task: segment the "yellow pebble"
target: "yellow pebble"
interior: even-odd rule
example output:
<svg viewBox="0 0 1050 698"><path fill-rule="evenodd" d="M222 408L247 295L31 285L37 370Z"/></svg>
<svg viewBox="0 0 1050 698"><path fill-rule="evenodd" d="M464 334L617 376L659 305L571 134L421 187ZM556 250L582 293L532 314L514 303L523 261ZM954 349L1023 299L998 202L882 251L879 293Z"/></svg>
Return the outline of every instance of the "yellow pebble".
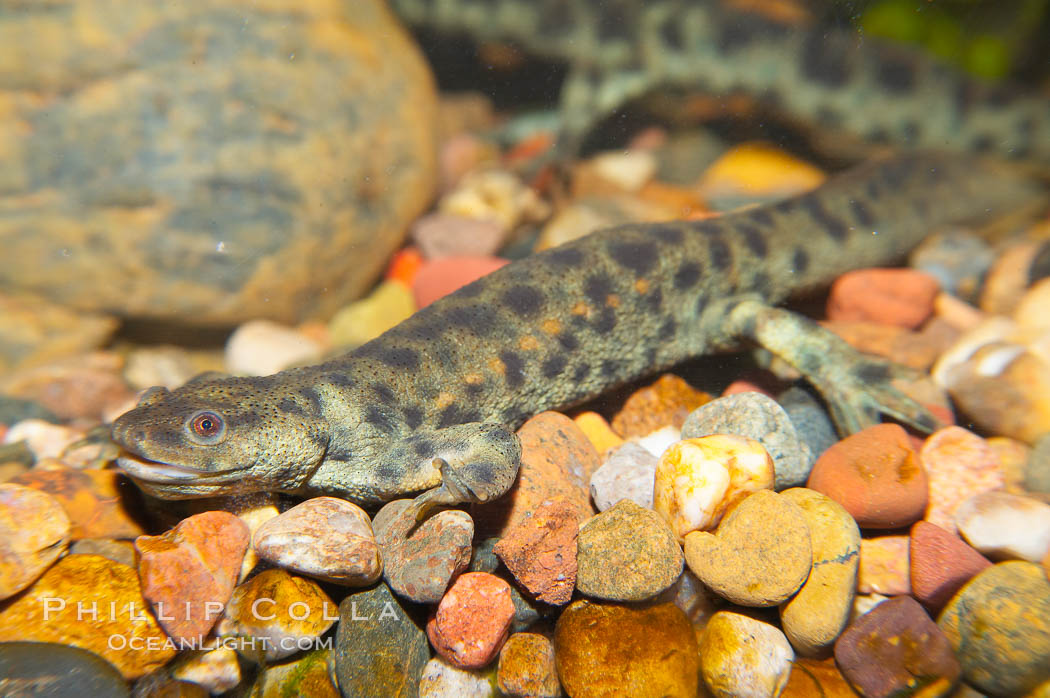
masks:
<svg viewBox="0 0 1050 698"><path fill-rule="evenodd" d="M606 420L599 413L588 411L577 415L574 419L575 423L587 437L599 454L603 454L610 449L623 445L624 440L614 432Z"/></svg>
<svg viewBox="0 0 1050 698"><path fill-rule="evenodd" d="M409 317L415 310L415 303L411 291L403 284L397 281L388 280L383 282L367 297L350 304L339 311L332 319L329 327L333 345L341 347L355 347L365 343Z"/></svg>

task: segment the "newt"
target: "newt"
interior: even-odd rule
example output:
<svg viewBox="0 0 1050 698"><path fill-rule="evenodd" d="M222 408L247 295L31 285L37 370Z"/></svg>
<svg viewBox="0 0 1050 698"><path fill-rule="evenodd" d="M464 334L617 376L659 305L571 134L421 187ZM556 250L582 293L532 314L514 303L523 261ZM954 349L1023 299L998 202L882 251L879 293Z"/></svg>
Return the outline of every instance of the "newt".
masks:
<svg viewBox="0 0 1050 698"><path fill-rule="evenodd" d="M431 304L371 342L326 363L265 376L195 380L173 391L155 387L112 425L112 438L125 450L117 463L145 492L164 498L191 498L260 491L340 496L367 506L412 495L421 514L436 505L492 501L514 484L521 447L513 429L541 410L570 407L626 381L700 355L758 344L797 368L824 397L838 429L845 435L878 422L882 414L928 431L937 425L931 414L892 385L901 368L859 353L809 319L776 306L788 296L821 286L849 269L888 263L902 256L934 228L1013 209L1043 194L1030 179L1003 165L965 157L912 154L869 163L833 178L811 193L708 220L626 225L608 229L512 263Z"/></svg>

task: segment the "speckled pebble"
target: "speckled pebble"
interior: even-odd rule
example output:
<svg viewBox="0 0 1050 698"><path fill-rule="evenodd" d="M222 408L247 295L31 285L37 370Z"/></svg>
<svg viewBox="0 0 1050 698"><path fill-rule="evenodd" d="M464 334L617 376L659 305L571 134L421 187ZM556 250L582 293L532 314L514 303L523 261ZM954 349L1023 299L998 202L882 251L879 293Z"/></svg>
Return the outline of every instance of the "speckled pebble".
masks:
<svg viewBox="0 0 1050 698"><path fill-rule="evenodd" d="M619 601L641 601L654 597L672 585L685 567L683 553L664 519L651 510L643 508L626 499L591 519L580 530L578 541L578 567L576 587L583 594L599 599Z"/></svg>
<svg viewBox="0 0 1050 698"><path fill-rule="evenodd" d="M891 596L911 594L909 567L909 537L902 535L888 535L862 539L860 551L860 563L857 582L857 592L864 594L875 593Z"/></svg>
<svg viewBox="0 0 1050 698"><path fill-rule="evenodd" d="M911 529L909 546L910 568L910 584L913 595L932 613L937 613L962 586L974 576L991 565L989 561L958 537L929 522L919 520Z"/></svg>
<svg viewBox="0 0 1050 698"><path fill-rule="evenodd" d="M827 305L827 317L833 321L871 321L911 328L917 327L932 314L934 298L939 290L939 283L933 276L913 269L860 269L843 274L833 283Z"/></svg>
<svg viewBox="0 0 1050 698"><path fill-rule="evenodd" d="M808 447L809 460L806 465L806 469L802 482L807 478L810 470L815 462L827 449L839 440L835 427L822 403L808 390L797 386L792 387L778 395L777 400L789 416L799 437Z"/></svg>
<svg viewBox="0 0 1050 698"><path fill-rule="evenodd" d="M342 308L334 315L328 325L331 343L336 347L345 348L354 348L371 340L409 317L416 309L415 300L411 291L405 284L395 280L386 280L379 284L369 295Z"/></svg>
<svg viewBox="0 0 1050 698"><path fill-rule="evenodd" d="M515 612L509 585L496 575L480 572L470 572L459 576L441 600L426 627L427 636L436 652L458 668L482 668L493 660L507 638Z"/></svg>
<svg viewBox="0 0 1050 698"><path fill-rule="evenodd" d="M1050 678L1050 582L1041 566L1023 561L1009 561L989 567L969 581L952 599L939 616L938 623L948 639L961 665L965 681L976 689L991 695L1021 695Z"/></svg>
<svg viewBox="0 0 1050 698"><path fill-rule="evenodd" d="M653 508L653 490L658 458L634 442L627 442L608 453L600 467L593 473L590 483L590 493L595 505L599 511L605 511L623 499L627 499L645 508Z"/></svg>
<svg viewBox="0 0 1050 698"><path fill-rule="evenodd" d="M551 639L538 633L519 632L511 634L500 652L497 674L497 684L500 691L511 698L559 698L561 690L556 667L554 645Z"/></svg>
<svg viewBox="0 0 1050 698"><path fill-rule="evenodd" d="M295 572L327 581L350 586L364 586L377 580L383 569L378 548L367 513L356 505L345 500L331 497L317 497L305 501L262 524L253 535L253 547L262 559Z"/></svg>
<svg viewBox="0 0 1050 698"><path fill-rule="evenodd" d="M451 664L438 655L430 659L424 667L419 682L419 698L487 698L495 695L490 678L485 672L461 668Z"/></svg>
<svg viewBox="0 0 1050 698"><path fill-rule="evenodd" d="M962 502L956 510L955 519L959 532L971 546L984 555L994 560L1017 559L1038 563L1050 552L1050 505L1032 498L996 491L980 493Z"/></svg>
<svg viewBox="0 0 1050 698"><path fill-rule="evenodd" d="M628 397L621 408L612 418L611 425L615 432L625 438L643 437L663 427L670 426L680 429L691 412L711 400L711 396L694 388L681 378L673 374L663 374L653 383L637 390Z"/></svg>
<svg viewBox="0 0 1050 698"><path fill-rule="evenodd" d="M809 476L807 487L823 493L840 503L854 518L862 528L895 528L910 524L922 517L928 503L928 485L927 476L905 430L898 425L889 423L872 426L846 437L830 448L818 459Z"/></svg>
<svg viewBox="0 0 1050 698"><path fill-rule="evenodd" d="M169 636L177 640L196 641L205 636L220 619L222 609L233 593L244 556L250 541L248 526L231 514L220 511L211 511L187 517L171 530L159 536L139 536L134 543L139 554L138 570L143 595L150 603L155 615Z"/></svg>
<svg viewBox="0 0 1050 698"><path fill-rule="evenodd" d="M717 698L755 698L779 695L788 681L794 658L794 653L786 637L775 626L738 613L721 610L712 617L705 630L699 649L702 675L705 686Z"/></svg>
<svg viewBox="0 0 1050 698"><path fill-rule="evenodd" d="M927 473L929 484L929 502L924 519L952 533L956 531L954 519L956 510L961 503L975 494L1001 488L1004 483L1004 477L995 454L983 439L962 427L950 426L939 430L927 437L920 451L920 460Z"/></svg>
<svg viewBox="0 0 1050 698"><path fill-rule="evenodd" d="M726 599L745 606L773 606L785 601L798 591L809 575L813 557L809 530L803 512L797 504L768 490L761 490L741 501L722 522L715 534L704 532L692 532L685 539L685 556L690 569L713 591Z"/></svg>
<svg viewBox="0 0 1050 698"><path fill-rule="evenodd" d="M668 448L659 459L654 484L654 510L667 520L677 538L681 540L691 532L714 529L728 510L753 492L772 488L774 479L774 467L772 459L759 442L742 436L721 434L680 441Z"/></svg>
<svg viewBox="0 0 1050 698"><path fill-rule="evenodd" d="M542 504L495 546L494 551L520 585L537 599L548 604L563 605L571 599L577 578L577 546L578 522L575 509L565 499L556 499Z"/></svg>
<svg viewBox="0 0 1050 698"><path fill-rule="evenodd" d="M806 488L790 488L779 495L800 507L809 530L813 555L811 571L801 589L780 607L781 626L796 652L805 656L820 656L826 653L849 620L858 572L858 560L861 542L860 533L855 522L840 504L820 493Z"/></svg>
<svg viewBox="0 0 1050 698"><path fill-rule="evenodd" d="M311 338L293 328L267 320L253 320L239 326L227 341L225 349L225 364L230 373L257 376L269 375L295 365L306 365L320 361L325 348Z"/></svg>
<svg viewBox="0 0 1050 698"><path fill-rule="evenodd" d="M27 587L64 553L69 539L71 524L59 502L45 492L14 484L0 484L0 599L5 599Z"/></svg>
<svg viewBox="0 0 1050 698"><path fill-rule="evenodd" d="M904 695L942 696L949 693L960 676L960 667L944 634L915 600L907 596L900 596L881 603L848 627L835 644L836 662L845 677L862 696L877 698Z"/></svg>
<svg viewBox="0 0 1050 698"><path fill-rule="evenodd" d="M200 651L193 651L177 659L171 671L172 677L178 680L190 682L201 686L208 690L210 694L217 695L235 688L242 680L237 652L230 647L215 647L217 648Z"/></svg>
<svg viewBox="0 0 1050 698"><path fill-rule="evenodd" d="M698 647L693 628L683 612L671 603L632 605L581 600L572 603L557 620L554 640L557 671L566 693L574 698L605 698L624 694L670 698L693 698L697 696L699 663Z"/></svg>
<svg viewBox="0 0 1050 698"><path fill-rule="evenodd" d="M733 434L750 438L761 443L773 460L775 475L774 489L779 490L803 484L811 462L808 446L801 440L789 415L775 400L756 392L743 392L713 400L692 412L686 420L682 428L682 439L689 439L716 434Z"/></svg>
<svg viewBox="0 0 1050 698"><path fill-rule="evenodd" d="M282 569L266 569L237 587L226 607L225 615L214 631L221 637L254 637L267 660L275 660L290 656L326 632L336 620L336 606L316 582L292 575Z"/></svg>

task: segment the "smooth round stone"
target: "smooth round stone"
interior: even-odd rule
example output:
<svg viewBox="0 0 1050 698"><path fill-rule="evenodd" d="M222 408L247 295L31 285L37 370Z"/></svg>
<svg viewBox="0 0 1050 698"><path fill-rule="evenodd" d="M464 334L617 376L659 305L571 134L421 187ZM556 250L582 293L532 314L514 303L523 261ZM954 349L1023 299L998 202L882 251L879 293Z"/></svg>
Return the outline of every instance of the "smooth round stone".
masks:
<svg viewBox="0 0 1050 698"><path fill-rule="evenodd" d="M69 537L71 526L69 519L59 502L45 492L15 484L0 484L0 600L9 597L26 587L46 570L65 550Z"/></svg>
<svg viewBox="0 0 1050 698"><path fill-rule="evenodd" d="M957 509L955 519L960 533L976 550L992 559L1020 559L1038 563L1050 552L1050 505L1032 498L996 491L978 494L963 502Z"/></svg>
<svg viewBox="0 0 1050 698"><path fill-rule="evenodd" d="M506 265L509 260L493 257L454 256L425 262L420 268L412 282L412 293L416 308L422 308L472 282Z"/></svg>
<svg viewBox="0 0 1050 698"><path fill-rule="evenodd" d="M995 252L987 242L978 236L961 229L930 236L920 244L910 256L909 262L911 266L935 277L944 291L970 301L975 298L981 282L990 267L995 260Z"/></svg>
<svg viewBox="0 0 1050 698"><path fill-rule="evenodd" d="M456 666L467 669L479 669L490 662L507 638L515 612L509 584L499 577L485 572L469 572L459 576L443 597L426 628L428 638L437 653Z"/></svg>
<svg viewBox="0 0 1050 698"><path fill-rule="evenodd" d="M813 558L810 532L802 509L792 501L768 490L761 490L744 499L723 521L716 533L694 532L685 537L685 557L690 569L715 593L735 603L746 606L772 606L784 602L798 591L810 573Z"/></svg>
<svg viewBox="0 0 1050 698"><path fill-rule="evenodd" d="M612 418L611 425L614 431L625 438L641 438L667 426L680 429L690 413L710 400L711 396L692 387L688 382L673 374L663 374L654 382L637 390L626 399L623 406Z"/></svg>
<svg viewBox="0 0 1050 698"><path fill-rule="evenodd" d="M513 698L558 698L561 694L561 689L557 674L554 645L551 639L538 633L519 632L511 634L500 652L497 674L497 686L502 693Z"/></svg>
<svg viewBox="0 0 1050 698"><path fill-rule="evenodd" d="M1022 695L1050 678L1050 581L1040 565L1022 561L1009 561L992 566L971 579L952 599L941 613L938 624L948 639L961 665L965 681L982 692L993 695Z"/></svg>
<svg viewBox="0 0 1050 698"><path fill-rule="evenodd" d="M353 348L368 342L409 317L416 309L414 298L407 285L395 280L387 280L378 285L368 296L344 307L335 314L329 323L329 330L332 344L337 347Z"/></svg>
<svg viewBox="0 0 1050 698"><path fill-rule="evenodd" d="M253 320L239 326L228 339L225 348L225 364L230 373L257 376L270 375L292 366L316 363L320 361L324 348L316 341L295 329L267 320Z"/></svg>
<svg viewBox="0 0 1050 698"><path fill-rule="evenodd" d="M426 259L435 259L452 256L483 256L496 255L506 238L509 230L489 219L470 218L461 216L440 214L427 214L414 221L409 234Z"/></svg>
<svg viewBox="0 0 1050 698"><path fill-rule="evenodd" d="M591 496L598 510L605 511L623 499L627 499L645 508L651 509L653 505L653 489L658 458L635 442L626 442L608 454L603 463L591 476L590 487Z"/></svg>
<svg viewBox="0 0 1050 698"><path fill-rule="evenodd" d="M928 500L928 479L906 431L898 425L888 423L873 426L846 437L825 451L815 464L809 476L807 487L825 494L843 506L861 527L884 529L909 525L923 516Z"/></svg>
<svg viewBox="0 0 1050 698"><path fill-rule="evenodd" d="M783 633L774 626L741 614L728 611L721 611L713 615L706 628L699 648L701 671L704 683L716 698L759 698L778 695L787 683L794 658L792 647Z"/></svg>
<svg viewBox="0 0 1050 698"><path fill-rule="evenodd" d="M832 420L821 402L807 389L795 386L790 388L779 395L777 400L789 416L799 437L807 445L809 456L805 473L801 473L797 485L804 484L814 463L824 452L839 440ZM785 480L789 476L785 473Z"/></svg>
<svg viewBox="0 0 1050 698"><path fill-rule="evenodd" d="M957 531L954 519L957 507L964 501L977 493L1003 488L1005 478L996 455L984 439L961 427L950 426L939 430L927 437L920 451L920 460L927 473L929 488L929 502L924 519L952 533Z"/></svg>
<svg viewBox="0 0 1050 698"><path fill-rule="evenodd" d="M327 667L332 660L332 649L316 649L292 657L281 663L268 663L255 682L251 695L256 698L283 698L287 696L307 696L311 698L339 698L340 694Z"/></svg>
<svg viewBox="0 0 1050 698"><path fill-rule="evenodd" d="M1029 457L1024 474L1024 484L1026 489L1030 491L1045 494L1050 494L1050 433L1035 442Z"/></svg>
<svg viewBox="0 0 1050 698"><path fill-rule="evenodd" d="M927 521L918 521L911 529L909 546L910 568L910 585L912 593L931 613L938 613L952 596L971 578L992 564L978 552L958 537Z"/></svg>
<svg viewBox="0 0 1050 698"><path fill-rule="evenodd" d="M915 329L933 313L933 301L940 289L937 279L930 275L913 269L895 268L869 268L848 272L838 277L832 286L827 303L827 317L833 321L869 321Z"/></svg>
<svg viewBox="0 0 1050 698"><path fill-rule="evenodd" d="M793 663L790 676L786 685L778 698L856 698L856 694L831 659L818 661L811 659L801 658Z"/></svg>
<svg viewBox="0 0 1050 698"><path fill-rule="evenodd" d="M692 626L684 613L672 603L639 606L581 600L571 604L557 620L554 639L557 673L567 694L576 698L595 698L620 695L694 698L697 694L699 666L697 642Z"/></svg>
<svg viewBox="0 0 1050 698"><path fill-rule="evenodd" d="M847 628L834 645L836 662L845 677L862 696L923 695L936 696L947 695L960 676L960 667L944 634L915 600L908 596L898 596L878 605Z"/></svg>
<svg viewBox="0 0 1050 698"><path fill-rule="evenodd" d="M576 587L579 592L594 598L617 601L641 601L654 597L672 585L682 572L685 563L682 551L666 523L659 515L625 499L609 510L595 516L580 529L577 541L577 576Z"/></svg>
<svg viewBox="0 0 1050 698"><path fill-rule="evenodd" d="M171 670L172 677L178 680L191 683L203 687L212 695L222 694L236 687L242 680L237 652L230 647L222 646L202 652L192 652L177 659Z"/></svg>
<svg viewBox="0 0 1050 698"><path fill-rule="evenodd" d="M430 657L429 645L425 633L415 620L416 608L405 605L393 594L385 583L381 582L370 588L349 594L339 605L339 620L335 640L335 673L343 698L385 698L392 696L411 698L418 696L421 673Z"/></svg>
<svg viewBox="0 0 1050 698"><path fill-rule="evenodd" d="M775 475L774 489L779 490L803 484L810 465L811 456L808 446L800 438L791 418L781 405L768 396L755 392L743 392L716 399L694 410L686 420L682 428L682 439L689 439L717 434L732 434L750 438L761 443L773 460Z"/></svg>
<svg viewBox="0 0 1050 698"><path fill-rule="evenodd" d="M804 488L793 488L783 491L781 496L799 507L809 529L813 555L810 574L800 590L780 608L781 625L796 652L805 656L822 656L826 654L849 620L855 591L861 538L856 523L844 508L832 499L816 491Z"/></svg>
<svg viewBox="0 0 1050 698"><path fill-rule="evenodd" d="M34 642L1 642L0 647L0 693L14 698L36 696L90 696L94 698L128 698L131 694L126 682L119 672L108 662L92 652L62 644Z"/></svg>
<svg viewBox="0 0 1050 698"><path fill-rule="evenodd" d="M487 698L496 694L489 676L481 671L464 669L453 665L439 656L430 659L423 668L419 685L419 698Z"/></svg>

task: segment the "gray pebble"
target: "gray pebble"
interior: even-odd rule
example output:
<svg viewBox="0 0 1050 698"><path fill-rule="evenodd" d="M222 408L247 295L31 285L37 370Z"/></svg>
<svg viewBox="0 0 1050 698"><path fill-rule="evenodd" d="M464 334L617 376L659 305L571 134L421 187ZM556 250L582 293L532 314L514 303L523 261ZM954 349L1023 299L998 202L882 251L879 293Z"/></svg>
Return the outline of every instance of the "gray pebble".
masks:
<svg viewBox="0 0 1050 698"><path fill-rule="evenodd" d="M807 468L807 478L808 471L816 461L826 450L839 441L836 429L825 407L816 395L805 387L795 386L786 390L779 395L777 401L789 415L799 437L808 446L811 458Z"/></svg>
<svg viewBox="0 0 1050 698"><path fill-rule="evenodd" d="M604 462L591 476L590 485L591 496L598 511L605 511L621 500L628 499L645 508L651 509L653 505L653 490L658 458L637 443L628 442L609 452Z"/></svg>

